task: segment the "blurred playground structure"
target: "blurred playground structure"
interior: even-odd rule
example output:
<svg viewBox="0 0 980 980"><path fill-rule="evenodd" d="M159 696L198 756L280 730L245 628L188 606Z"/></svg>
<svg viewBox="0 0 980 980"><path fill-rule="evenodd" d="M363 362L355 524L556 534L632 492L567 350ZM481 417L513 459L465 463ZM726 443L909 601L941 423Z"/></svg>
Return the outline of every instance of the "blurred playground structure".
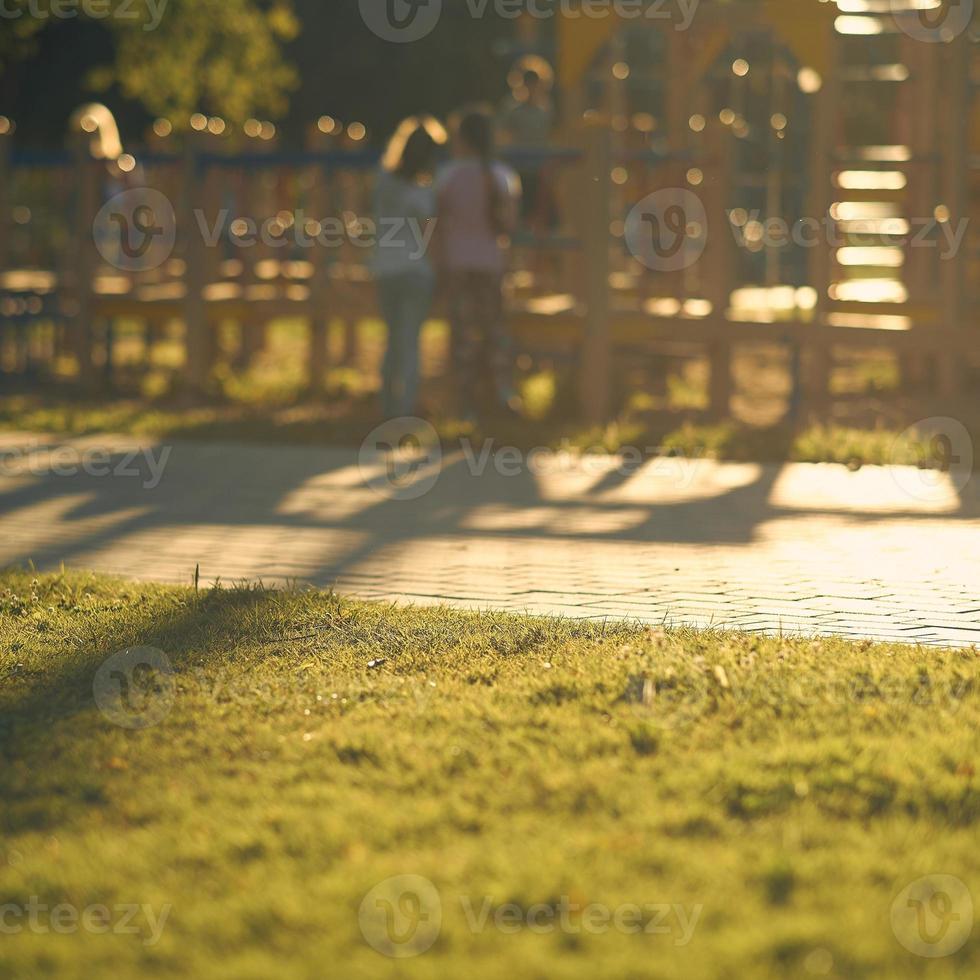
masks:
<svg viewBox="0 0 980 980"><path fill-rule="evenodd" d="M549 147L504 147L502 153L521 171L536 167L558 203L555 226L525 228L517 235L507 287L511 322L522 358L567 365L587 419L609 419L619 398L617 365L702 360L710 365L708 404L713 417L728 417L733 393L732 363L737 348L765 343L783 350L791 384L790 411L819 415L828 400L834 360L858 352L889 351L899 360L902 386L953 399L969 391L980 347L971 318L980 286L980 117L978 48L969 29L925 39L919 3L801 0L731 3L703 0L686 30L669 21L564 17L548 38L531 17L517 25L522 48L555 61L561 121ZM206 391L218 353L216 327L235 324L241 365L261 349L267 324L282 317L306 322L309 342L304 364L311 390L321 389L331 362L328 328L342 320L350 349L359 322L376 315L368 265L372 175L378 163L363 125L322 117L310 126L306 150L282 149L275 125L252 119L237 133L221 119L197 114L185 130L161 118L140 146L123 146L109 110L93 104L77 111L65 152L34 151L17 143L14 122L0 118L0 371L97 387L114 370L114 342L119 323L139 323L146 362L159 338L178 332L186 353L179 379L190 390ZM268 232L246 248L249 219ZM334 225L329 248L314 242Z"/></svg>

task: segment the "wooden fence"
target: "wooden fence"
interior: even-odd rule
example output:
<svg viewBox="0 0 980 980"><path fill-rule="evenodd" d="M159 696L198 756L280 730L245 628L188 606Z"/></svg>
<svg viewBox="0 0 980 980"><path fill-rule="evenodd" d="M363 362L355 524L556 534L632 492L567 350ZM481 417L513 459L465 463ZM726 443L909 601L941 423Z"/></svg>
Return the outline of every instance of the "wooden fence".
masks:
<svg viewBox="0 0 980 980"><path fill-rule="evenodd" d="M805 171L780 151L781 113L774 113L755 170L744 164L755 135L740 114L713 95L711 72L668 114L684 132L657 143L639 119L621 127L614 104L586 110L567 127L561 147L504 150L517 170L537 173L556 197L556 221L525 229L516 236L507 287L509 316L519 347L532 357L562 358L577 366L584 415L602 421L614 410L616 361L660 353L704 357L711 364L710 408L718 418L730 413L733 348L743 344L783 344L794 367L794 403L819 413L826 405L834 356L843 349L883 348L897 353L908 379L931 384L941 394L956 398L970 381L966 366L979 346L971 315L978 288L980 166L972 151L976 49L966 35L941 45L905 42L901 84L880 71L835 65L809 97ZM215 326L231 320L240 326L244 356L260 348L265 325L279 317L300 318L309 326L308 380L312 390L322 387L328 368L327 325L338 317L352 325L376 312L364 232L377 158L360 143L339 144L332 119L313 126L304 152L287 151L261 126L240 141L203 116L182 140L164 131L130 154L99 158L99 119L80 114L69 152L40 153L16 147L11 125L0 124L0 316L6 371L47 370L59 359L74 363L78 383L91 388L112 365L113 325L123 318L144 323L149 342L168 321L184 324L186 387L205 390L215 358ZM851 141L841 124L841 105L849 85L891 85L900 106L890 143L872 145ZM121 223L141 217L152 221L163 252L149 261L119 252ZM241 246L248 218L269 232L252 247ZM329 246L308 246L330 221L340 232ZM105 208L123 192L130 203L114 216ZM718 71L731 72L728 52L720 53Z"/></svg>

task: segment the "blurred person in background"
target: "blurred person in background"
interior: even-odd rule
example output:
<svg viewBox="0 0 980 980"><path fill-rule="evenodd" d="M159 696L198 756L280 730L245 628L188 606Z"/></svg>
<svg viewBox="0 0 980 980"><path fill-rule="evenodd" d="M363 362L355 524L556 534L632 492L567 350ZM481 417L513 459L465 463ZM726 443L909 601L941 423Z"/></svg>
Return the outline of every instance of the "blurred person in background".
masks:
<svg viewBox="0 0 980 980"><path fill-rule="evenodd" d="M554 111L546 82L537 69L528 68L521 71L519 84L513 88L502 113L501 126L509 142L521 147L542 147L548 144L554 124Z"/></svg>
<svg viewBox="0 0 980 980"><path fill-rule="evenodd" d="M510 77L511 92L501 112L499 124L505 142L521 150L546 150L550 144L555 122L555 113L550 94L551 69L541 58L525 59L516 66ZM522 185L523 197L522 217L525 223L539 235L553 228L555 221L555 206L547 166L543 161L531 159L517 166Z"/></svg>
<svg viewBox="0 0 980 980"><path fill-rule="evenodd" d="M445 282L453 339L453 357L460 415L466 421L476 420L476 392L488 374L496 407L516 412L520 406L513 384L512 347L503 312L502 284L510 246L509 238L516 228L521 196L520 180L516 172L496 158L492 117L484 111L470 111L463 115L456 130L453 147L454 159L437 175L437 196L439 255Z"/></svg>
<svg viewBox="0 0 980 980"><path fill-rule="evenodd" d="M445 129L434 119L412 117L400 124L387 147L374 189L374 213L379 238L373 260L373 272L377 282L380 304L388 329L388 344L382 371L382 411L388 419L414 414L419 392L419 341L421 330L430 312L434 292L435 274L428 246L431 239L430 223L435 220L436 198L433 182L438 147L446 141Z"/></svg>

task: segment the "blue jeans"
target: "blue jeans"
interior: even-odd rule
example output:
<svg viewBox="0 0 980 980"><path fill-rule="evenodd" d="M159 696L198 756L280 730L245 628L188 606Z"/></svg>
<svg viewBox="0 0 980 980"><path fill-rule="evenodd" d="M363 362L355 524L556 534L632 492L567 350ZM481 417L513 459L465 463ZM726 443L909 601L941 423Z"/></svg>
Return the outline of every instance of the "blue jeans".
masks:
<svg viewBox="0 0 980 980"><path fill-rule="evenodd" d="M397 275L381 277L378 281L381 308L388 327L388 344L383 366L382 408L387 418L410 416L415 411L419 385L419 335L430 311L434 288L434 278L426 272L410 272Z"/></svg>

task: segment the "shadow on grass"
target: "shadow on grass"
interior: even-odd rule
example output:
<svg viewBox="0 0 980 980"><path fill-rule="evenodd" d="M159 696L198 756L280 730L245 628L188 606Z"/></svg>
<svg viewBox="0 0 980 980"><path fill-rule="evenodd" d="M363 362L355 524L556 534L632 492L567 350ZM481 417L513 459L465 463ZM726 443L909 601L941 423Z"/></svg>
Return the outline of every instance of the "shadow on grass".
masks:
<svg viewBox="0 0 980 980"><path fill-rule="evenodd" d="M0 828L9 833L50 828L70 820L73 806L98 804L106 800L104 789L109 776L102 753L95 748L114 724L97 709L94 690L95 675L104 661L115 653L135 647L152 647L164 650L177 676L206 663L216 655L226 656L241 643L256 644L256 622L272 607L276 593L258 587L239 587L206 591L163 593L147 604L151 611L141 616L142 601L126 601L125 613L111 611L78 620L92 632L63 638L67 647L60 658L46 656L43 670L18 669L16 648L0 674L0 799ZM66 765L63 755L68 751L83 764Z"/></svg>
<svg viewBox="0 0 980 980"><path fill-rule="evenodd" d="M917 465L922 458L931 459L929 448L899 437L911 425L928 417L951 416L964 422L974 446L980 445L980 421L973 406L963 406L957 411L922 405L863 413L854 410L836 411L832 418L793 421L788 418L765 427L731 419L719 422L697 409L626 411L607 425L588 427L577 416L577 409L527 418L489 412L475 431L459 422L443 408L427 413L448 449L464 436L526 451L545 448L617 453L627 449L664 449L692 456L744 462L835 462L853 466L894 464ZM382 421L374 397L340 392L320 397L306 393L291 399L240 401L218 398L190 404L170 397L156 400L110 397L98 400L79 394L68 396L60 388L43 397L36 392L0 393L0 429L63 436L126 434L148 438L218 443L354 448Z"/></svg>

